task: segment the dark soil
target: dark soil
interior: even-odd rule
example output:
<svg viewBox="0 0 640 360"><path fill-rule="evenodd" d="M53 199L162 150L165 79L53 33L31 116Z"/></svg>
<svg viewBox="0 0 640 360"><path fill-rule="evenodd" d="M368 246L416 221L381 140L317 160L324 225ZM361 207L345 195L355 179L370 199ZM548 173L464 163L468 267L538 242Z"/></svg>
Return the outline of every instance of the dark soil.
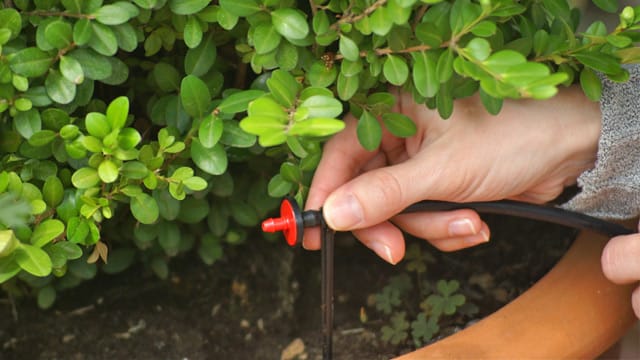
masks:
<svg viewBox="0 0 640 360"><path fill-rule="evenodd" d="M296 339L302 340L298 359L321 359L319 253L289 248L283 242L274 243L256 238L252 244L227 250L225 259L208 268L195 258L184 258L172 263L172 275L168 281L159 280L144 269L136 268L115 276L101 275L94 281L60 294L53 310L39 311L31 299L23 299L16 304L18 320L13 320L12 307L7 299L0 304L0 359L280 359L283 350ZM419 240L408 240L422 244L435 255L437 262L428 266L429 279L458 279L468 300L480 308L479 316L487 315L518 295L548 271L566 249L574 235L574 231L546 224L502 217L487 218L493 231L492 242L473 249L447 254L438 252ZM382 261L350 237L342 235L336 239L336 266L334 359L387 359L410 350L409 345L394 346L383 344L380 338L381 316L368 302L368 298L385 286L389 277L404 272L403 262L394 267ZM445 329L445 334L466 326L462 323ZM360 311L368 313L368 322L361 323Z"/></svg>

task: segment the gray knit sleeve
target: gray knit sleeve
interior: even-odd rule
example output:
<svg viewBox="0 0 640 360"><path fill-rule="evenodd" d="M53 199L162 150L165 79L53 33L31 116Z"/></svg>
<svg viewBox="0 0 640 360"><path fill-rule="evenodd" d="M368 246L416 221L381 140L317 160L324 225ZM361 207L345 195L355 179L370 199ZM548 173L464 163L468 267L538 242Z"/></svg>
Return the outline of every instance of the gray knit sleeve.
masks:
<svg viewBox="0 0 640 360"><path fill-rule="evenodd" d="M627 67L631 75L629 81L624 83L617 83L607 79L603 79L603 92L600 104L602 115L602 130L598 145L597 158L594 168L583 173L578 179L578 185L582 191L562 206L568 209L607 219L625 219L632 218L640 214L640 65Z"/></svg>

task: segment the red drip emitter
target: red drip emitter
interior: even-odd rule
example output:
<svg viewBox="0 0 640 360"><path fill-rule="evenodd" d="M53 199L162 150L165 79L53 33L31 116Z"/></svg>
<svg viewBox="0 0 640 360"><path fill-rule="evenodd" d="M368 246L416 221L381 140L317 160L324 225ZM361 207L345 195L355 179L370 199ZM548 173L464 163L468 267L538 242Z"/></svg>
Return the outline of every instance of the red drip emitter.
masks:
<svg viewBox="0 0 640 360"><path fill-rule="evenodd" d="M280 217L267 219L262 222L262 230L265 232L273 232L282 231L285 237L286 241L291 247L302 243L304 228L318 226L322 224L322 216L320 211L310 210L302 212L294 198L287 197L282 200L280 208Z"/></svg>

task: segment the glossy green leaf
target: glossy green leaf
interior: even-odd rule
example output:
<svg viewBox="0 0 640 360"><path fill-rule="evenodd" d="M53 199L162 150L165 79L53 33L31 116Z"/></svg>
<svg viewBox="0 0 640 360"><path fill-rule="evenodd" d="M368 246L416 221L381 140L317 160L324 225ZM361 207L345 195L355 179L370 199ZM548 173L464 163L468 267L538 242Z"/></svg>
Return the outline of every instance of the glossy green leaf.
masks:
<svg viewBox="0 0 640 360"><path fill-rule="evenodd" d="M22 27L22 19L20 13L16 9L9 7L0 10L0 28L8 29L11 33L11 38L14 38L18 36Z"/></svg>
<svg viewBox="0 0 640 360"><path fill-rule="evenodd" d="M311 118L319 117L330 118L335 118L342 114L343 110L341 102L336 99L332 97L321 95L315 95L306 99L301 103L299 107L308 109L308 116Z"/></svg>
<svg viewBox="0 0 640 360"><path fill-rule="evenodd" d="M346 101L350 99L356 93L359 88L360 82L358 76L349 77L343 76L343 73L338 75L337 87L338 95L341 100Z"/></svg>
<svg viewBox="0 0 640 360"><path fill-rule="evenodd" d="M483 105L488 112L493 115L497 115L500 111L502 107L503 103L503 99L494 97L486 93L484 90L480 89L480 98Z"/></svg>
<svg viewBox="0 0 640 360"><path fill-rule="evenodd" d="M130 209L132 214L136 220L143 224L152 224L156 222L159 216L159 212L158 205L155 199L146 193L143 193L131 199L130 205Z"/></svg>
<svg viewBox="0 0 640 360"><path fill-rule="evenodd" d="M612 56L605 53L599 52L580 52L573 55L578 61L594 70L602 72L606 74L615 74L620 72L621 68L617 60Z"/></svg>
<svg viewBox="0 0 640 360"><path fill-rule="evenodd" d="M100 181L97 170L89 167L82 167L74 172L71 178L72 183L76 188L81 189L86 189L98 185Z"/></svg>
<svg viewBox="0 0 640 360"><path fill-rule="evenodd" d="M94 136L101 139L108 135L112 130L110 123L105 115L100 113L95 112L91 112L86 115L85 120L85 124L86 128L90 135Z"/></svg>
<svg viewBox="0 0 640 360"><path fill-rule="evenodd" d="M301 88L300 84L295 79L292 75L285 71L279 70L275 70L271 75L271 76L266 82L267 86L275 100L286 107L289 108L293 106L296 100L297 94Z"/></svg>
<svg viewBox="0 0 640 360"><path fill-rule="evenodd" d="M236 92L222 100L222 102L218 105L217 110L223 113L234 114L240 112L246 111L250 102L258 98L264 94L264 91L260 90L244 90L242 91Z"/></svg>
<svg viewBox="0 0 640 360"><path fill-rule="evenodd" d="M134 128L129 127L121 130L118 135L118 145L120 149L125 150L129 150L133 149L141 142L142 138L139 132Z"/></svg>
<svg viewBox="0 0 640 360"><path fill-rule="evenodd" d="M180 89L180 96L183 107L188 114L194 117L202 117L210 105L211 96L207 85L199 78L193 75L189 75L182 79Z"/></svg>
<svg viewBox="0 0 640 360"><path fill-rule="evenodd" d="M92 28L92 34L91 39L88 43L89 47L90 47L98 53L107 56L113 56L117 52L118 46L117 39L112 29L105 25L98 23L94 22L91 24Z"/></svg>
<svg viewBox="0 0 640 360"><path fill-rule="evenodd" d="M607 42L612 45L619 48L624 48L632 44L634 42L633 41L630 37L621 35L608 35L606 38Z"/></svg>
<svg viewBox="0 0 640 360"><path fill-rule="evenodd" d="M266 54L276 49L281 42L282 37L271 23L264 23L257 26L256 27L253 33L253 41L255 49L257 54Z"/></svg>
<svg viewBox="0 0 640 360"><path fill-rule="evenodd" d="M344 129L345 123L341 120L330 118L315 118L297 122L296 122L289 127L288 134L295 136L314 136L319 137L332 135Z"/></svg>
<svg viewBox="0 0 640 360"><path fill-rule="evenodd" d="M258 1L254 0L245 0L241 1L233 0L220 0L219 3L222 8L232 14L239 17L246 17L255 13L261 10L261 6Z"/></svg>
<svg viewBox="0 0 640 360"><path fill-rule="evenodd" d="M593 101L599 101L602 93L602 84L600 79L592 69L588 68L584 68L580 74L580 84L584 93L587 97Z"/></svg>
<svg viewBox="0 0 640 360"><path fill-rule="evenodd" d="M471 31L474 35L482 37L489 37L495 34L497 30L497 27L495 22L491 21L481 21L473 27Z"/></svg>
<svg viewBox="0 0 640 360"><path fill-rule="evenodd" d="M265 96L256 99L250 102L248 108L248 115L251 117L272 118L283 124L288 121L288 115L286 111L281 104L273 100L273 98Z"/></svg>
<svg viewBox="0 0 640 360"><path fill-rule="evenodd" d="M302 12L296 9L287 8L283 8L274 11L271 13L273 26L284 37L289 39L296 40L305 38L309 32L309 26Z"/></svg>
<svg viewBox="0 0 640 360"><path fill-rule="evenodd" d="M36 147L40 147L46 145L50 143L55 139L56 135L55 131L47 130L41 130L34 133L29 139L29 145Z"/></svg>
<svg viewBox="0 0 640 360"><path fill-rule="evenodd" d="M49 23L46 27L44 31L44 35L48 43L58 49L64 49L68 47L73 41L73 32L71 24L69 22L62 20L57 20Z"/></svg>
<svg viewBox="0 0 640 360"><path fill-rule="evenodd" d="M100 179L105 183L111 183L116 181L118 177L119 173L119 169L115 162L109 159L104 159L100 164L98 168L98 175Z"/></svg>
<svg viewBox="0 0 640 360"><path fill-rule="evenodd" d="M412 75L413 82L419 94L427 98L435 96L440 87L440 83L436 69L437 59L431 53L425 52L417 52L412 54L412 56L414 61Z"/></svg>
<svg viewBox="0 0 640 360"><path fill-rule="evenodd" d="M133 52L138 46L138 38L137 34L136 29L131 23L124 23L116 26L112 26L112 28L116 37L119 48L125 51L129 52Z"/></svg>
<svg viewBox="0 0 640 360"><path fill-rule="evenodd" d="M465 50L470 56L479 61L483 61L487 59L491 53L491 47L489 43L486 39L480 38L474 38L469 42L465 48Z"/></svg>
<svg viewBox="0 0 640 360"><path fill-rule="evenodd" d="M187 74L197 76L201 76L207 73L211 68L215 62L217 53L217 48L212 35L208 35L195 49L189 49L184 59L184 68Z"/></svg>
<svg viewBox="0 0 640 360"><path fill-rule="evenodd" d="M93 29L91 25L91 21L88 19L80 19L74 24L73 29L73 40L77 45L82 46L87 44L91 39L93 35Z"/></svg>
<svg viewBox="0 0 640 360"><path fill-rule="evenodd" d="M48 95L51 99L60 104L66 104L71 103L74 99L76 95L76 84L70 81L66 78L58 71L50 71L45 81L45 87Z"/></svg>
<svg viewBox="0 0 640 360"><path fill-rule="evenodd" d="M395 55L389 55L386 59L383 66L383 72L387 80L392 84L398 86L403 85L406 81L409 75L409 68L406 62L403 57Z"/></svg>
<svg viewBox="0 0 640 360"><path fill-rule="evenodd" d="M242 130L250 134L261 135L265 135L275 133L280 134L284 134L285 130L287 127L287 123L276 118L271 117L257 116L248 116L241 120L239 125Z"/></svg>
<svg viewBox="0 0 640 360"><path fill-rule="evenodd" d="M593 4L594 4L601 9L605 11L610 13L614 13L618 11L618 7L619 5L618 0L592 0Z"/></svg>
<svg viewBox="0 0 640 360"><path fill-rule="evenodd" d="M372 32L377 35L382 36L387 35L393 26L394 23L390 13L389 12L386 7L378 7L369 17L369 24Z"/></svg>
<svg viewBox="0 0 640 360"><path fill-rule="evenodd" d="M60 57L59 67L60 71L64 78L71 82L75 84L81 84L84 80L84 73L81 64L75 59L71 57L65 56Z"/></svg>
<svg viewBox="0 0 640 360"><path fill-rule="evenodd" d="M202 145L207 148L210 148L216 145L220 139L222 135L224 126L222 119L215 115L209 115L205 117L200 125L198 133L198 137Z"/></svg>
<svg viewBox="0 0 640 360"><path fill-rule="evenodd" d="M440 83L448 82L453 74L453 65L454 57L453 50L450 48L441 53L438 59L436 66L436 70Z"/></svg>
<svg viewBox="0 0 640 360"><path fill-rule="evenodd" d="M25 244L21 244L15 251L15 261L25 271L33 275L43 277L49 275L52 269L52 265L51 260L45 251L35 246Z"/></svg>
<svg viewBox="0 0 640 360"><path fill-rule="evenodd" d="M125 23L130 19L137 16L139 12L138 8L129 2L119 1L112 4L105 5L101 7L95 12L93 14L98 22L107 25L117 25Z"/></svg>
<svg viewBox="0 0 640 360"><path fill-rule="evenodd" d="M330 86L335 81L338 74L336 67L328 67L322 62L314 62L307 73L307 77L311 85L315 87L319 87L324 88Z"/></svg>
<svg viewBox="0 0 640 360"><path fill-rule="evenodd" d="M376 118L368 112L364 111L358 120L357 129L357 136L360 143L366 150L371 151L377 149L381 142L382 136L382 128L380 124Z"/></svg>
<svg viewBox="0 0 640 360"><path fill-rule="evenodd" d="M79 62L82 67L84 73L87 78L95 80L102 80L108 78L111 74L113 69L110 61L104 56L97 53L92 50L84 49L78 49L68 54L67 56L71 57Z"/></svg>
<svg viewBox="0 0 640 360"><path fill-rule="evenodd" d="M125 96L120 96L115 99L111 102L107 108L106 113L106 120L109 125L109 131L117 129L121 129L126 125L127 118L129 111L129 99Z"/></svg>
<svg viewBox="0 0 640 360"><path fill-rule="evenodd" d="M386 129L394 135L398 137L409 137L415 135L417 128L414 122L407 116L403 114L397 113L389 112L382 115L382 119Z"/></svg>
<svg viewBox="0 0 640 360"><path fill-rule="evenodd" d="M183 35L184 41L188 48L194 48L198 46L201 42L203 37L203 30L199 21L196 16L189 16L185 25Z"/></svg>
<svg viewBox="0 0 640 360"><path fill-rule="evenodd" d="M56 176L49 176L45 181L42 190L43 198L49 207L53 208L57 206L62 202L64 194L64 188L62 183L60 179Z"/></svg>
<svg viewBox="0 0 640 360"><path fill-rule="evenodd" d="M226 171L228 163L227 155L223 146L219 143L212 148L207 148L202 145L198 139L194 139L191 145L191 157L194 162L200 169L209 174L214 175L220 175Z"/></svg>
<svg viewBox="0 0 640 360"><path fill-rule="evenodd" d="M341 34L339 42L339 51L344 57L346 59L350 61L357 61L360 57L360 52L358 47L356 43L351 39Z"/></svg>
<svg viewBox="0 0 640 360"><path fill-rule="evenodd" d="M48 71L54 60L54 57L48 53L41 50L35 47L29 47L12 54L9 58L9 65L12 71L20 75L27 77L38 77L43 75Z"/></svg>
<svg viewBox="0 0 640 360"><path fill-rule="evenodd" d="M169 0L169 6L172 12L179 15L188 15L196 13L205 8L210 2L210 0Z"/></svg>
<svg viewBox="0 0 640 360"><path fill-rule="evenodd" d="M47 244L59 236L63 234L65 227L63 223L59 220L55 219L46 219L35 227L30 240L32 245L40 248Z"/></svg>
<svg viewBox="0 0 640 360"><path fill-rule="evenodd" d="M20 112L15 116L14 123L15 128L22 137L26 139L30 139L34 134L42 129L42 121L41 117L40 112L35 109L31 109L31 110Z"/></svg>

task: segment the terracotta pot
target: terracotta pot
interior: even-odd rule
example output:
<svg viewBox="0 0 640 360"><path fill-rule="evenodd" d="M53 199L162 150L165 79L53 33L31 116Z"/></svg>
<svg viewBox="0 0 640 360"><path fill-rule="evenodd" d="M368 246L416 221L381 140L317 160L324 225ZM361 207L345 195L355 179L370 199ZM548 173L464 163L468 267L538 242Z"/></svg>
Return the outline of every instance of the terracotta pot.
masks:
<svg viewBox="0 0 640 360"><path fill-rule="evenodd" d="M601 252L607 239L595 234L585 232L580 234L568 251L553 269L532 287L506 306L472 326L433 344L396 358L402 360L445 358L468 359L563 359L594 358L601 354L617 341L636 321L630 302L632 286L620 286L610 283L602 273L600 263Z"/></svg>

